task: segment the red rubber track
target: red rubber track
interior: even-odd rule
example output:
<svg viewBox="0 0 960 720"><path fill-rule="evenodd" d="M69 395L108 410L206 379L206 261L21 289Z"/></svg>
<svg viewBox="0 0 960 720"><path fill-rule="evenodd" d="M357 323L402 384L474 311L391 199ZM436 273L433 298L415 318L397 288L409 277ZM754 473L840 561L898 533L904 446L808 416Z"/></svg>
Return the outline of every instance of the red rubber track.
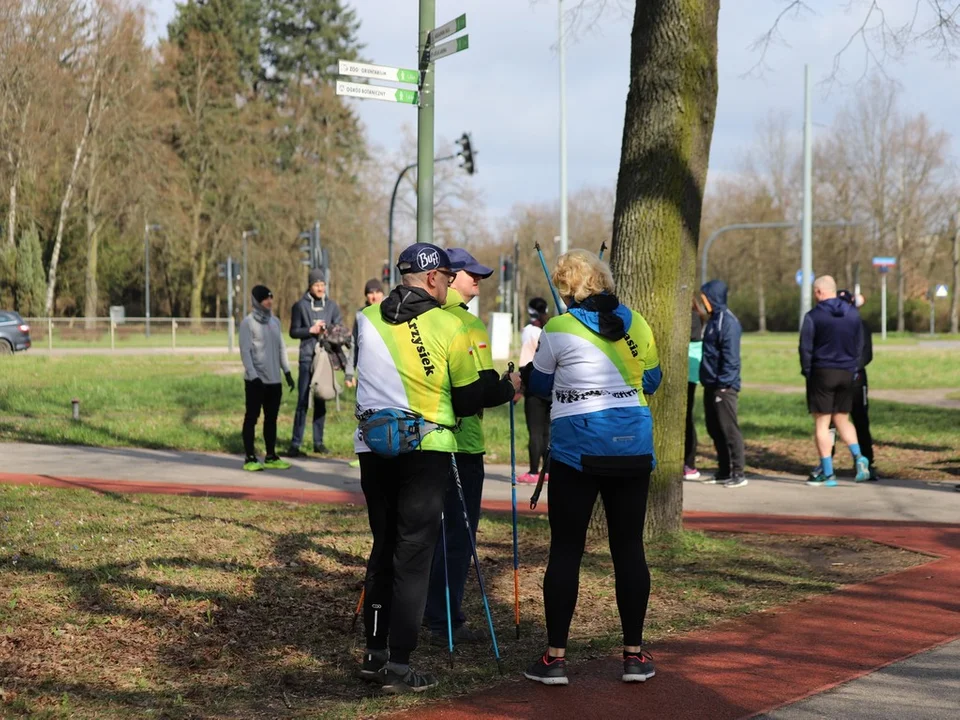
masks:
<svg viewBox="0 0 960 720"><path fill-rule="evenodd" d="M685 526L697 530L856 537L932 555L928 563L798 603L721 624L652 646L659 674L646 683L625 685L619 681L620 663L617 657L582 663L571 657L569 686L548 688L523 679L510 680L477 694L417 708L394 717L424 719L574 718L581 720L654 715L675 720L722 720L749 717L828 689L915 654L960 637L960 525L803 517L685 513ZM363 494L352 492L132 482L0 473L0 483L80 488L103 492L132 492L312 503L363 503ZM483 502L488 511L510 510L510 502Z"/></svg>

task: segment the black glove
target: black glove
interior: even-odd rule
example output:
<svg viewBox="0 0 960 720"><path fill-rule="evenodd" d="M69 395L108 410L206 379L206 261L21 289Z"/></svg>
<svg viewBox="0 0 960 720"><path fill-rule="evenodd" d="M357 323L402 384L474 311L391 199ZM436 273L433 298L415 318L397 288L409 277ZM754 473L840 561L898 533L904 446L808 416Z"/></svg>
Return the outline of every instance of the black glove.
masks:
<svg viewBox="0 0 960 720"><path fill-rule="evenodd" d="M295 389L295 383L291 372L287 371L285 375L286 382L289 390L292 391Z"/></svg>

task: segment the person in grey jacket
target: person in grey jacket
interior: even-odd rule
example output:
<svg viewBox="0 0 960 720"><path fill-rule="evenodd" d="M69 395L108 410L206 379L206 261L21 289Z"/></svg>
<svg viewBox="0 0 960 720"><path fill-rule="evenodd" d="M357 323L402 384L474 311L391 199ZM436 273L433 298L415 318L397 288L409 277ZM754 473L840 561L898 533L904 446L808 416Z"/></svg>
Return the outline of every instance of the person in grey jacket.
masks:
<svg viewBox="0 0 960 720"><path fill-rule="evenodd" d="M294 383L288 360L279 320L272 315L273 295L267 287L258 284L252 291L253 311L242 321L239 331L239 346L244 368L246 406L242 434L245 453L244 471L260 471L265 468L276 469L287 469L292 466L276 454L277 421L282 397L281 372L285 378L289 389L293 391ZM263 435L266 447L265 463L260 464L255 451L255 432L261 409L264 415Z"/></svg>
<svg viewBox="0 0 960 720"><path fill-rule="evenodd" d="M289 452L289 457L302 457L306 455L300 449L304 438L307 412L309 406L311 390L312 363L315 352L324 350L318 342L324 336L326 328L343 324L338 304L326 297L326 287L323 270L316 268L309 271L308 290L300 300L292 307L291 316L290 337L300 340L298 377L298 400ZM326 405L322 399L314 398L313 439L314 452L324 454L328 452L323 443Z"/></svg>

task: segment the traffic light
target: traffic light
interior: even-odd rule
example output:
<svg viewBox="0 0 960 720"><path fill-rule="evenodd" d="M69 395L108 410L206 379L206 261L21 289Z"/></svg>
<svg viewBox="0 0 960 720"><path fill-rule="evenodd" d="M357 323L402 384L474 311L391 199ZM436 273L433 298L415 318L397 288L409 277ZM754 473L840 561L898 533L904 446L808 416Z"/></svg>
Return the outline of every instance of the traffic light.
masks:
<svg viewBox="0 0 960 720"><path fill-rule="evenodd" d="M510 260L504 260L502 266L502 275L504 282L511 282L513 278L513 262Z"/></svg>
<svg viewBox="0 0 960 720"><path fill-rule="evenodd" d="M474 156L474 152L472 148L470 135L465 132L456 142L461 148L457 154L460 159L460 164L469 175L473 175L476 171Z"/></svg>
<svg viewBox="0 0 960 720"><path fill-rule="evenodd" d="M390 267L388 263L384 263L382 267L382 271L381 278L382 282L385 287L389 287L390 281Z"/></svg>

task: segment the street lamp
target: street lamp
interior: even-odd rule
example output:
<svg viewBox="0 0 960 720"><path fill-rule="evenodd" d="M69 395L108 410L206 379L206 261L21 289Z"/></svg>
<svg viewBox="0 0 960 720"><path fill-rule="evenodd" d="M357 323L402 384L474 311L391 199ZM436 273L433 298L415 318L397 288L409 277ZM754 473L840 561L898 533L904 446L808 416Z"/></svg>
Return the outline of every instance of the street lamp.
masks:
<svg viewBox="0 0 960 720"><path fill-rule="evenodd" d="M242 232L242 272L243 276L244 312L245 315L250 312L250 296L248 284L248 265L247 238L260 236L257 229L251 229Z"/></svg>
<svg viewBox="0 0 960 720"><path fill-rule="evenodd" d="M159 231L162 227L158 224L145 224L144 241L145 265L145 331L146 337L150 338L150 320L151 316L150 305L150 263L149 240L149 235L151 231Z"/></svg>

